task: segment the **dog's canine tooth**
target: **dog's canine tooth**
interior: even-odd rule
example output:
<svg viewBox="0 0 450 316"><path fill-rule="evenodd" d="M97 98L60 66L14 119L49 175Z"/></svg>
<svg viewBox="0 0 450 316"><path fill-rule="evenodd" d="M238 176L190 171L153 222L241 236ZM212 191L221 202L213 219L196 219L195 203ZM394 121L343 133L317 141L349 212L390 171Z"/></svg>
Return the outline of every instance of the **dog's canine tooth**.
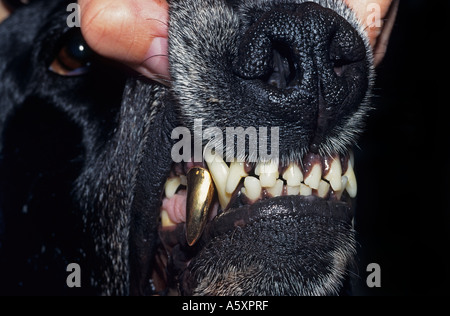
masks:
<svg viewBox="0 0 450 316"><path fill-rule="evenodd" d="M256 165L255 174L259 176L260 182L262 187L267 188L275 186L277 180L279 176L278 166L279 167L278 161L273 161L269 162L262 162Z"/></svg>
<svg viewBox="0 0 450 316"><path fill-rule="evenodd" d="M300 185L300 189L299 191L300 195L304 196L308 196L312 195L312 190L308 185L301 183Z"/></svg>
<svg viewBox="0 0 450 316"><path fill-rule="evenodd" d="M226 187L226 193L228 194L232 194L235 190L242 178L248 176L248 175L245 171L245 163L243 162L239 162L235 161L230 164L229 173L227 180Z"/></svg>
<svg viewBox="0 0 450 316"><path fill-rule="evenodd" d="M267 188L267 192L273 197L277 197L282 195L283 191L284 182L282 180L278 179L275 184L275 185L269 188Z"/></svg>
<svg viewBox="0 0 450 316"><path fill-rule="evenodd" d="M244 188L242 188L242 191L250 200L254 201L258 200L261 196L262 191L262 187L260 182L261 181L256 178L251 176L249 176L245 178L244 184Z"/></svg>
<svg viewBox="0 0 450 316"><path fill-rule="evenodd" d="M174 177L167 179L164 189L165 191L165 196L170 199L171 198L174 196L177 190L181 184L181 178L179 177Z"/></svg>
<svg viewBox="0 0 450 316"><path fill-rule="evenodd" d="M231 194L226 193L227 180L230 172L229 168L225 162L224 162L223 158L218 155L213 155L207 151L205 151L204 157L213 180L217 191L220 205L223 211L227 207L231 199Z"/></svg>
<svg viewBox="0 0 450 316"><path fill-rule="evenodd" d="M321 163L317 163L313 165L311 170L305 179L304 182L306 185L313 189L314 189L318 190L322 175L322 166L319 164Z"/></svg>
<svg viewBox="0 0 450 316"><path fill-rule="evenodd" d="M342 188L342 183L341 179L342 175L342 168L339 157L330 157L325 159L324 160L324 165L325 169L324 176L323 178L329 182L334 191L340 191Z"/></svg>
<svg viewBox="0 0 450 316"><path fill-rule="evenodd" d="M195 167L190 169L187 175L187 188L186 211L186 236L188 244L192 247L198 240L202 234L208 219L209 212L213 203L214 189L213 181L210 173L206 169L199 167Z"/></svg>
<svg viewBox="0 0 450 316"><path fill-rule="evenodd" d="M323 180L320 180L319 185L317 191L317 193L318 197L322 198L326 198L329 192L330 188L330 184L327 182Z"/></svg>
<svg viewBox="0 0 450 316"><path fill-rule="evenodd" d="M291 163L285 171L282 176L287 182L287 185L293 187L299 187L301 182L303 181L303 174L300 169L298 165L294 163Z"/></svg>
<svg viewBox="0 0 450 316"><path fill-rule="evenodd" d="M351 198L355 198L357 194L357 183L356 178L353 167L352 159L350 159L348 163L348 167L347 170L344 175L348 180L346 185L345 188Z"/></svg>

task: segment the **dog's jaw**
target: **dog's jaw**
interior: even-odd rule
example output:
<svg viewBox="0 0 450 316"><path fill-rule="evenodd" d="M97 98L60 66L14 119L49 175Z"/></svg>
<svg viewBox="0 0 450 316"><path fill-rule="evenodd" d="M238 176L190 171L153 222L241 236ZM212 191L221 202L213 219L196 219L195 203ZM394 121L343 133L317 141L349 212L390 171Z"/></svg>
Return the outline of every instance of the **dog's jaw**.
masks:
<svg viewBox="0 0 450 316"><path fill-rule="evenodd" d="M328 295L339 294L355 252L354 232L351 227L352 210L350 204L324 199L325 193L322 198L295 196L288 194L237 207L219 210L220 216L212 217L197 245L189 248L184 241L184 221L175 235L180 238L178 246L170 245L171 261L186 263L171 268L179 282L181 294L196 295ZM307 126L314 117L305 112L301 119L290 121L286 113L280 121L273 116L257 119L265 110L273 114L284 111L289 105L280 100L277 110L266 110L259 100L274 99L272 94L254 85L253 75L236 68L246 64L246 60L240 61L240 46L247 31L257 19L269 19L274 8L299 5L306 1L260 1L234 2L231 7L224 2L173 2L171 8L170 49L170 59L173 82L171 92L179 109L182 124L194 130L194 120L202 117L204 126L243 126L280 126L286 132L280 136L280 165L286 167L293 163L302 165L307 156L316 155L323 158L346 156L362 130L363 120L370 108L368 104L373 76L372 57L369 44L363 29L352 13L342 1L315 1L321 7L332 10L353 27L355 34L351 37L362 42L363 54L360 64L362 78L360 86L354 85L358 95L352 110L338 119L330 130L327 121L321 128L326 131L318 137L302 131L302 125ZM302 10L316 10L315 5L307 4ZM256 98L252 97L253 91L258 91ZM236 74L247 79L240 81ZM298 91L304 91L309 88L300 87ZM335 70L339 77L342 69ZM251 105L262 110L252 110Z"/></svg>

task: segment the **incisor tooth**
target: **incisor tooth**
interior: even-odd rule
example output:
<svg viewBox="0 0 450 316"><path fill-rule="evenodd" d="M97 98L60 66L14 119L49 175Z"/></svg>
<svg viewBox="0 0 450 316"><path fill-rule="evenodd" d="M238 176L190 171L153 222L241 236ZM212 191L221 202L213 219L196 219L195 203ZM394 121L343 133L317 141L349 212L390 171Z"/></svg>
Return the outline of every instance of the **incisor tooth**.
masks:
<svg viewBox="0 0 450 316"><path fill-rule="evenodd" d="M342 175L342 169L339 157L335 158L331 158L331 163L329 167L328 168L328 172L324 177L324 179L329 181L331 186L332 187L334 191L338 191L342 189L342 183L341 179Z"/></svg>
<svg viewBox="0 0 450 316"><path fill-rule="evenodd" d="M312 195L312 189L308 186L302 183L300 185L300 195L304 196L308 196Z"/></svg>
<svg viewBox="0 0 450 316"><path fill-rule="evenodd" d="M244 188L242 188L242 192L251 200L254 201L258 200L261 196L262 188L260 181L256 178L251 176L249 176L245 178L244 184Z"/></svg>
<svg viewBox="0 0 450 316"><path fill-rule="evenodd" d="M304 183L310 187L310 188L318 190L317 189L319 188L319 184L321 180L322 174L322 168L320 164L315 164L312 168L312 169L306 178L305 177Z"/></svg>
<svg viewBox="0 0 450 316"><path fill-rule="evenodd" d="M298 165L293 163L288 166L288 167L283 174L283 179L287 180L287 185L290 186L295 187L300 186L300 184L303 180L303 175Z"/></svg>
<svg viewBox="0 0 450 316"><path fill-rule="evenodd" d="M211 155L205 150L205 160L207 164L215 185L218 195L220 205L223 211L227 207L231 198L231 194L226 193L227 180L229 173L229 169L227 165L222 158L218 155Z"/></svg>
<svg viewBox="0 0 450 316"><path fill-rule="evenodd" d="M233 193L241 180L241 178L248 176L248 175L245 171L245 163L241 162L232 162L230 165L228 179L227 177L226 189L226 193L231 194Z"/></svg>
<svg viewBox="0 0 450 316"><path fill-rule="evenodd" d="M350 159L348 165L348 167L346 172L344 175L348 180L346 185L345 188L351 198L355 198L357 195L357 183L353 167L353 166Z"/></svg>
<svg viewBox="0 0 450 316"><path fill-rule="evenodd" d="M192 247L198 240L202 234L208 219L209 212L211 208L214 194L214 187L210 173L207 170L200 167L195 167L190 169L187 175L187 188L186 211L186 236L188 244Z"/></svg>
<svg viewBox="0 0 450 316"><path fill-rule="evenodd" d="M321 179L317 190L317 195L322 198L325 198L328 194L330 188L330 184L327 182Z"/></svg>
<svg viewBox="0 0 450 316"><path fill-rule="evenodd" d="M267 192L273 197L277 197L282 195L283 191L283 187L284 183L282 180L278 179L275 184L275 185L269 188L267 188Z"/></svg>
<svg viewBox="0 0 450 316"><path fill-rule="evenodd" d="M168 179L165 184L165 196L170 199L171 198L174 196L178 188L181 184L181 180L180 177L174 177Z"/></svg>
<svg viewBox="0 0 450 316"><path fill-rule="evenodd" d="M291 186L287 185L287 195L299 195L300 193L300 185L298 186Z"/></svg>
<svg viewBox="0 0 450 316"><path fill-rule="evenodd" d="M263 162L258 164L255 169L255 174L258 175L261 183L261 186L266 188L269 187L273 187L276 183L277 180L279 176L278 167L278 163L277 161L273 161L271 162Z"/></svg>

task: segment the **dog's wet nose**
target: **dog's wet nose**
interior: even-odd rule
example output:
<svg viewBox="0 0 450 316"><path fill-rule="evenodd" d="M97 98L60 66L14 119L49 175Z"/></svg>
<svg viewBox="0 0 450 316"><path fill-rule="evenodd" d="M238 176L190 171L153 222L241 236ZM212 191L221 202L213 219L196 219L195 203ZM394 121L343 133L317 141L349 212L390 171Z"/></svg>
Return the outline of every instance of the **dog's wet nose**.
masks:
<svg viewBox="0 0 450 316"><path fill-rule="evenodd" d="M333 128L339 120L350 115L356 111L368 88L368 80L367 45L354 27L343 17L331 10L314 3L283 5L267 12L256 13L253 21L241 38L237 56L233 63L233 70L236 75L258 89L251 89L252 93L260 94L261 88L266 91L260 95L271 96L276 95L278 101L285 107L290 107L294 116L301 118L310 117L313 122L309 127L308 138L309 145L312 149L317 148L327 134L332 133Z"/></svg>

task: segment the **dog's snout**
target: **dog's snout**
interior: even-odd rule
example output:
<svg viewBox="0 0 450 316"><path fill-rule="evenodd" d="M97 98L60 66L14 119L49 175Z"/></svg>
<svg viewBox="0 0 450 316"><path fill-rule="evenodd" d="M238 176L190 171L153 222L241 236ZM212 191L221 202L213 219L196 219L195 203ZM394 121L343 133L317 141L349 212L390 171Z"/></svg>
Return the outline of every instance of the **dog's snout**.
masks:
<svg viewBox="0 0 450 316"><path fill-rule="evenodd" d="M368 48L356 29L347 20L331 10L314 3L304 3L293 5L284 5L263 13L255 13L256 17L241 37L236 58L233 63L233 73L250 84L266 90L262 95L276 95L283 96L283 106L294 108L296 113L305 118L303 111L308 111L307 117L314 118L308 132L308 145L315 149L341 118L351 115L355 112L368 88L368 67L366 52Z"/></svg>
<svg viewBox="0 0 450 316"><path fill-rule="evenodd" d="M337 76L342 76L349 65L364 59L366 52L364 43L352 26L333 11L322 7L314 3L307 3L303 4L286 6L263 14L245 33L240 44L237 58L234 63L235 74L245 79L268 79L277 73L284 76L281 80L290 79L292 85L301 83L301 79L307 80L310 75L325 71L328 73L333 70Z"/></svg>

